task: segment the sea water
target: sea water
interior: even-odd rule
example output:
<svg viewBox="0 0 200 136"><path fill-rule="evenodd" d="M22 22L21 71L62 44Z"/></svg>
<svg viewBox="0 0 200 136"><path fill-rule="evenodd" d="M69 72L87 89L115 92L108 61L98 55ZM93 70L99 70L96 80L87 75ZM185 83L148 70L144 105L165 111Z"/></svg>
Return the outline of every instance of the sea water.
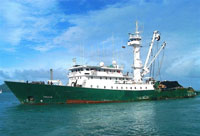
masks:
<svg viewBox="0 0 200 136"><path fill-rule="evenodd" d="M85 104L41 105L21 105L16 98L11 92L3 92L0 96L0 136L141 136L147 136L151 135L164 136L200 136L200 97L168 100L152 101L121 103L90 104Z"/></svg>

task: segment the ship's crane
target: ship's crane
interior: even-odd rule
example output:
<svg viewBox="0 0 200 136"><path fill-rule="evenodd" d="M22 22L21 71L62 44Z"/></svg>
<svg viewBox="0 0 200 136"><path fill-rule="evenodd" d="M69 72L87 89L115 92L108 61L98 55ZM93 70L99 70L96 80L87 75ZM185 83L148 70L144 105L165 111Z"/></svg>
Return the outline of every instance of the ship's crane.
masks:
<svg viewBox="0 0 200 136"><path fill-rule="evenodd" d="M141 40L140 32L138 30L138 24L136 20L136 29L135 33L129 33L129 40L127 44L129 46L133 47L134 60L133 67L132 66L134 74L133 77L133 81L136 83L142 83L143 81L143 77L150 72L149 68L153 63L160 53L162 49L166 46L166 43L164 42L161 47L156 54L152 59L150 62L150 56L152 52L155 39L157 41L161 40L160 39L160 35L159 31L155 31L154 30L153 35L150 45L146 60L143 68L142 63L140 56ZM123 47L124 49L124 46Z"/></svg>
<svg viewBox="0 0 200 136"><path fill-rule="evenodd" d="M149 63L150 55L152 52L153 47L155 39L157 41L161 40L160 39L160 35L159 31L154 31L151 43L150 44L149 50L147 56L144 66L142 70L141 75L142 77L150 72L149 69L150 67L158 56L162 50L166 45L166 43L164 42L161 47L156 54Z"/></svg>

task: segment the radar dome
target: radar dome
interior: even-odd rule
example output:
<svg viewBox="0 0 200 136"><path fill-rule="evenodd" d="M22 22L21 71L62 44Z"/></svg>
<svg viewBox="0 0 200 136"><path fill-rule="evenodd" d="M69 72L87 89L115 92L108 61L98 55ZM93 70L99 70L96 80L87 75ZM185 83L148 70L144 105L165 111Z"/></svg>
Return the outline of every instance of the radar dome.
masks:
<svg viewBox="0 0 200 136"><path fill-rule="evenodd" d="M117 63L114 59L112 62L112 65L117 65Z"/></svg>
<svg viewBox="0 0 200 136"><path fill-rule="evenodd" d="M104 62L100 62L100 66L103 67L104 66Z"/></svg>

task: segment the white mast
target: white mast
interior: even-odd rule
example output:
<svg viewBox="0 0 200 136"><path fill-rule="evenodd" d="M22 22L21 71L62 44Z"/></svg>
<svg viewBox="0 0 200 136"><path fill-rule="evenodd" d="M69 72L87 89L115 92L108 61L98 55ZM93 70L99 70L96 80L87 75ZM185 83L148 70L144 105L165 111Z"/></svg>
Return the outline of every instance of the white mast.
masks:
<svg viewBox="0 0 200 136"><path fill-rule="evenodd" d="M127 44L128 46L132 46L133 48L134 58L133 69L134 73L133 78L134 82L139 83L143 82L142 81L141 71L142 69L142 63L140 58L140 54L141 40L140 32L138 30L138 24L136 20L136 30L134 34L129 33L129 40Z"/></svg>

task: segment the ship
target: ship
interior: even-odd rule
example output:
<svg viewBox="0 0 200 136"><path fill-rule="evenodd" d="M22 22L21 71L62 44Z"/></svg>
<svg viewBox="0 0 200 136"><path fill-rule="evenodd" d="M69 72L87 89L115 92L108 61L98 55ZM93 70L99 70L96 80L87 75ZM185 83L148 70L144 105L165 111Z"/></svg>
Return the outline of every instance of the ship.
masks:
<svg viewBox="0 0 200 136"><path fill-rule="evenodd" d="M151 67L159 55L161 51L165 49L166 45L164 41L154 56L151 56L152 52L155 42L159 41L161 35L159 31L154 31L151 41L149 45L149 48L144 65L142 63L140 52L141 46L141 42L142 38L140 33L138 29L138 24L136 21L136 28L134 33L129 33L129 39L127 43L128 48L133 47L133 63L131 67L133 74L124 74L123 71L124 70L122 66L119 66L115 60L113 60L111 65L106 66L104 62L100 62L98 66L82 65L77 65L76 63L69 69L68 78L68 83L64 86L60 80L53 80L53 69L50 70L51 75L51 79L46 82L36 81L38 82L28 82L5 81L5 83L18 99L21 104L62 104L95 103L101 103L124 102L131 102L147 100L156 100L169 99L186 98L195 97L198 93L191 87L184 87L176 81L157 81L152 77L147 77L151 71Z"/></svg>

